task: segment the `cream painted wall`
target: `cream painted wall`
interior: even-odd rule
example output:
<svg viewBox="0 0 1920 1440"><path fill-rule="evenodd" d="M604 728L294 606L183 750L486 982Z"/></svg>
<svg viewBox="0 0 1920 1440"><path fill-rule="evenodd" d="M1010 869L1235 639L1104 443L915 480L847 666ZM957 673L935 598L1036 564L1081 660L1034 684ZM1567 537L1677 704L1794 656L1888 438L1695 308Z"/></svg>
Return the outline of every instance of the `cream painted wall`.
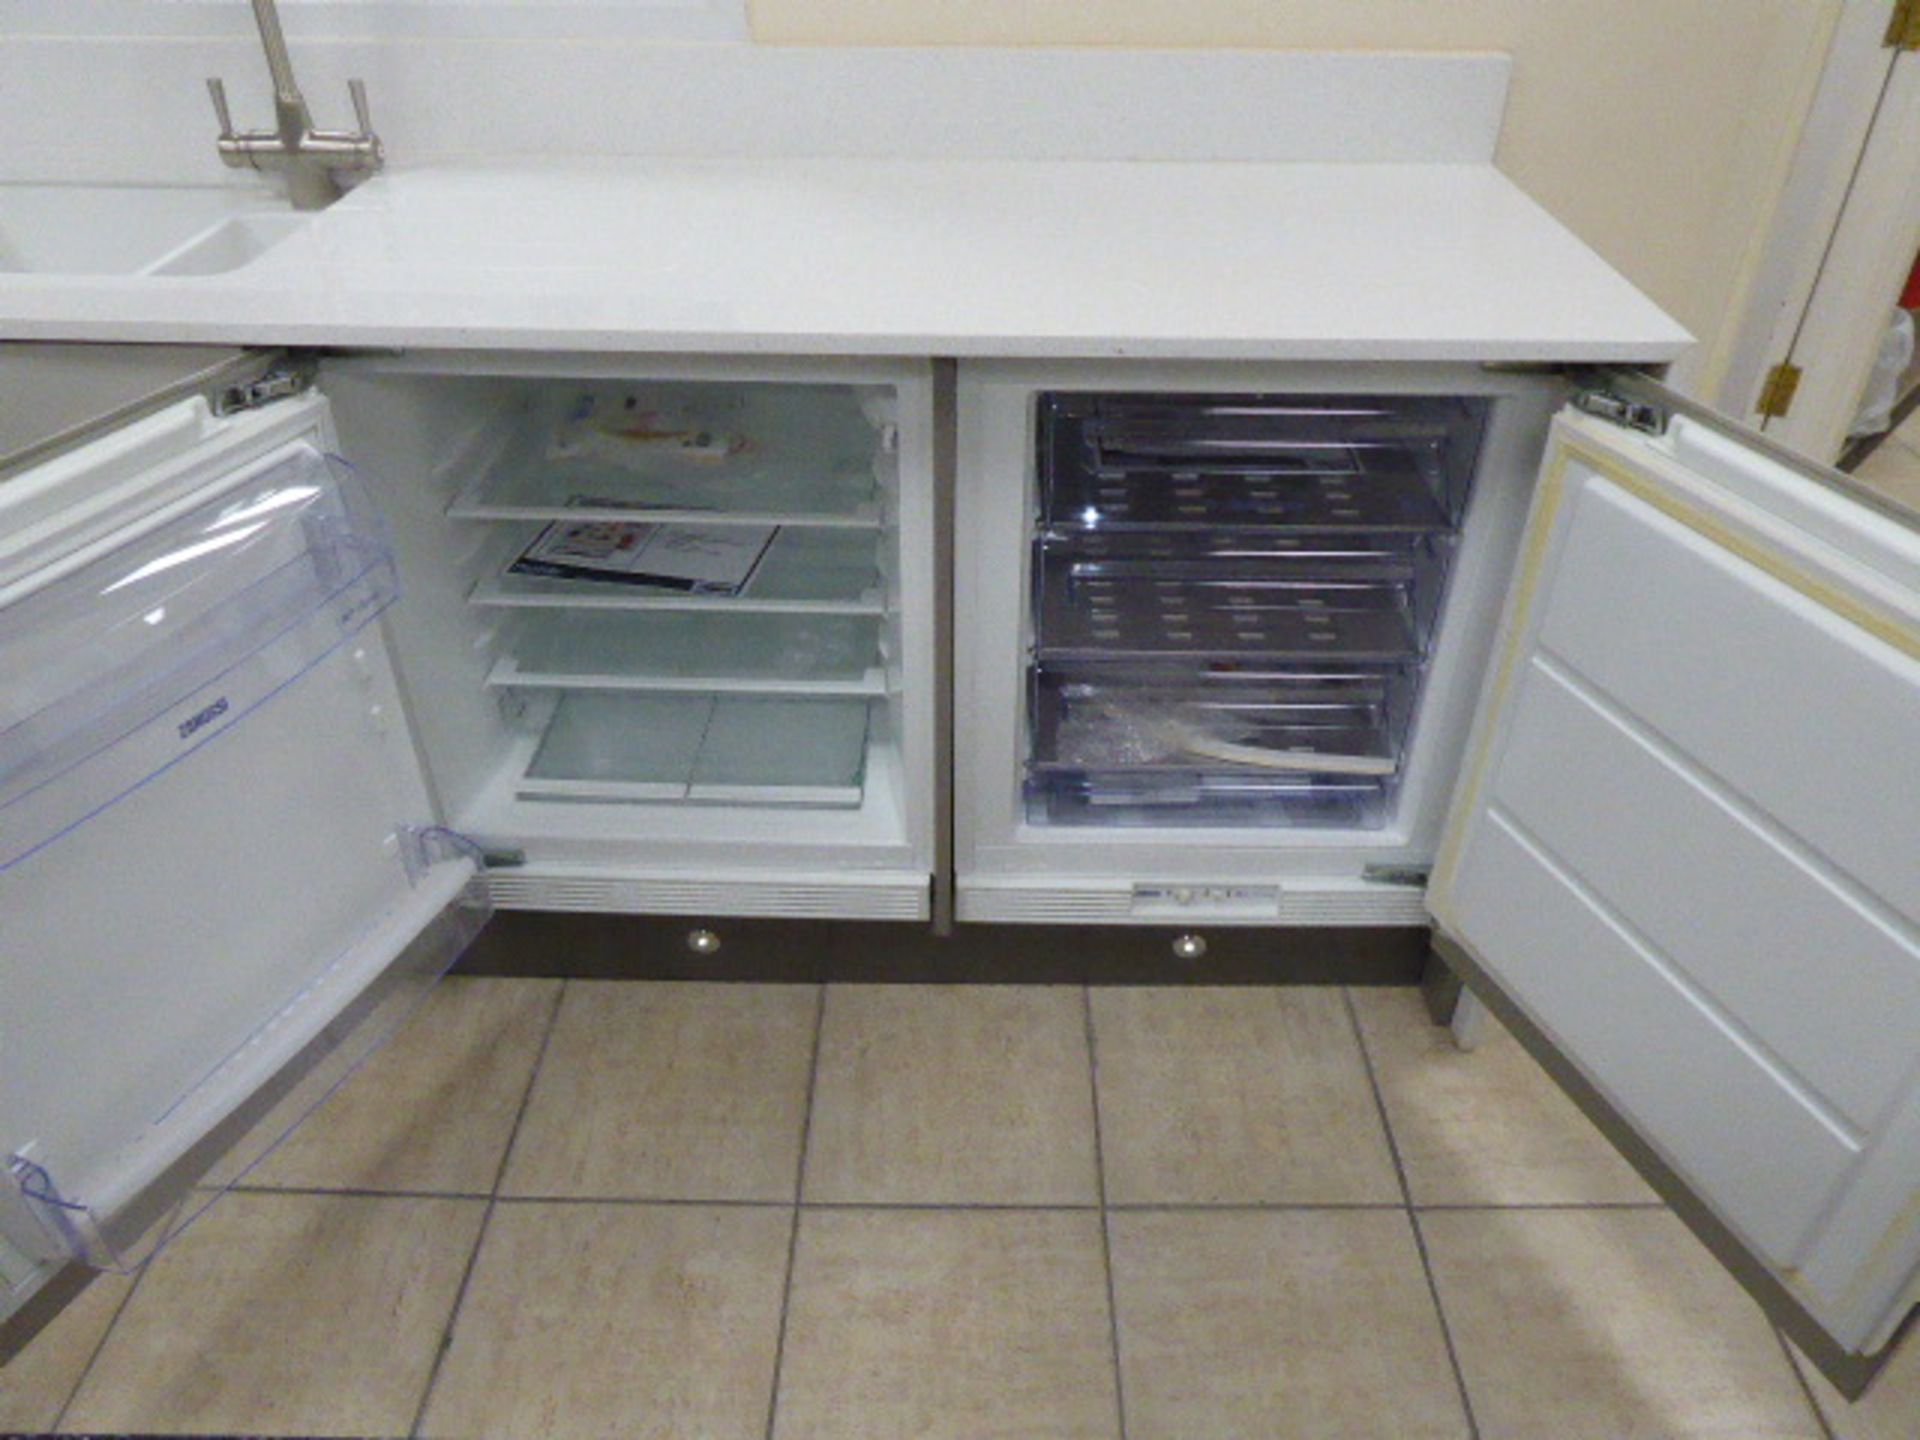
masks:
<svg viewBox="0 0 1920 1440"><path fill-rule="evenodd" d="M1703 343L1677 373L1687 388L1709 394L1728 358L1748 288L1843 0L751 0L753 37L763 42L822 44L1022 44L1502 50L1515 56L1513 91L1497 160L1504 171L1692 330Z"/></svg>

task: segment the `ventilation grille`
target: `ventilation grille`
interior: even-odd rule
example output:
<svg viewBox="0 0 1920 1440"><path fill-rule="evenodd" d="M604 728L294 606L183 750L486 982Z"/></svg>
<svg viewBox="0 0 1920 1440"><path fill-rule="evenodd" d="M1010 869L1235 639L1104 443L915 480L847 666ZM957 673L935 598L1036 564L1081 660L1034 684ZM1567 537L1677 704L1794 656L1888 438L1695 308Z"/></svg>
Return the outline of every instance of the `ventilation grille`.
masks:
<svg viewBox="0 0 1920 1440"><path fill-rule="evenodd" d="M1199 904L1188 915L1158 907L1151 913L1135 913L1131 890L1048 890L1023 888L962 886L957 911L963 921L1027 923L1110 923L1296 926L1424 926L1430 923L1421 888L1400 886L1283 891L1275 910L1264 915L1211 911Z"/></svg>
<svg viewBox="0 0 1920 1440"><path fill-rule="evenodd" d="M818 884L751 881L550 876L494 870L488 877L492 899L501 908L557 911L906 920L923 919L930 913L927 882L907 880Z"/></svg>
<svg viewBox="0 0 1920 1440"><path fill-rule="evenodd" d="M958 916L962 921L1046 923L1126 923L1133 918L1130 891L1107 892L992 888L971 889L963 887L958 895Z"/></svg>

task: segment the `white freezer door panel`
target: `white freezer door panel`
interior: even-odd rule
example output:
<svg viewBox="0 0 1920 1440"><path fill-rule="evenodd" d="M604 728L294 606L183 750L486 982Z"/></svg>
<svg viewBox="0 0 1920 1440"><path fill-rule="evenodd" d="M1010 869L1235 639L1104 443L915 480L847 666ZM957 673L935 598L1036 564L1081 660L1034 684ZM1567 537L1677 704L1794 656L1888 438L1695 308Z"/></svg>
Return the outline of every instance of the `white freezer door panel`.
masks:
<svg viewBox="0 0 1920 1440"><path fill-rule="evenodd" d="M1920 754L1912 747L1920 663L1708 538L1623 493L1596 485L1584 495L1544 620L1539 644L1568 662L1817 851L1837 873L1853 877L1908 921L1920 923L1920 808L1896 777L1920 778Z"/></svg>
<svg viewBox="0 0 1920 1440"><path fill-rule="evenodd" d="M1901 1089L1920 1029L1919 891L1897 910L1858 881L1866 873L1913 892L1887 856L1920 857L1920 813L1890 780L1915 765L1901 743L1920 695L1920 666L1638 500L1599 484L1583 492L1535 653L1530 659L1495 794L1499 807L1619 907L1700 992L1739 1017L1760 1047L1859 1132L1874 1126ZM1846 984L1804 956L1845 956ZM1888 849L1864 847L1849 817ZM1676 866L1668 848L1683 843L1686 863Z"/></svg>
<svg viewBox="0 0 1920 1440"><path fill-rule="evenodd" d="M1891 1197L1920 1199L1920 1157L1898 1131L1920 1092L1920 590L1920 542L1891 519L1851 506L1862 543L1850 550L1780 521L1807 511L1815 482L1755 455L1738 487L1688 469L1685 433L1654 441L1589 419L1558 423L1497 665L1429 899L1433 913L1489 979L1845 1349L1863 1350L1920 1256L1920 1233ZM1814 1260L1843 1281L1816 1292L1803 1278ZM1881 1224L1840 1223L1865 1204Z"/></svg>

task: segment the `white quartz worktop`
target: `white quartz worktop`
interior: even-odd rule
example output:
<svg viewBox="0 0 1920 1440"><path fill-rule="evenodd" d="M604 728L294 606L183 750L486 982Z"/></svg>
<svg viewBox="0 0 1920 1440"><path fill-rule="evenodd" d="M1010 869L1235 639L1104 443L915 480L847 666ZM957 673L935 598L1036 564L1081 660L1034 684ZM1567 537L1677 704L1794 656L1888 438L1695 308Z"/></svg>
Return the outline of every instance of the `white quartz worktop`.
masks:
<svg viewBox="0 0 1920 1440"><path fill-rule="evenodd" d="M868 159L649 159L396 168L362 186L248 267L202 278L0 275L0 338L562 350L1059 357L1129 356L1335 360L1662 361L1689 343L1678 326L1489 163L1240 163Z"/></svg>

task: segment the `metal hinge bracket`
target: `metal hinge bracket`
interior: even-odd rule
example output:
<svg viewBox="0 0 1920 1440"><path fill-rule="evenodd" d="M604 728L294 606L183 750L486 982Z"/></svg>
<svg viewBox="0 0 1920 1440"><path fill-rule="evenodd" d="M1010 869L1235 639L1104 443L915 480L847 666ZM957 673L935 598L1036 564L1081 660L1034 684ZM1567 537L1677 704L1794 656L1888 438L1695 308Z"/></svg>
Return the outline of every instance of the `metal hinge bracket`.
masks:
<svg viewBox="0 0 1920 1440"><path fill-rule="evenodd" d="M258 409L276 401L298 395L310 387L314 374L309 366L277 365L255 379L224 388L215 398L214 407L217 414L223 416Z"/></svg>
<svg viewBox="0 0 1920 1440"><path fill-rule="evenodd" d="M1756 414L1768 418L1781 418L1789 413L1804 373L1801 367L1783 361L1768 371L1755 406Z"/></svg>
<svg viewBox="0 0 1920 1440"><path fill-rule="evenodd" d="M1920 0L1897 0L1884 41L1885 46L1904 50L1920 50Z"/></svg>
<svg viewBox="0 0 1920 1440"><path fill-rule="evenodd" d="M1657 436L1665 433L1668 417L1658 406L1628 399L1604 389L1589 389L1576 392L1571 403L1580 411L1642 433Z"/></svg>

